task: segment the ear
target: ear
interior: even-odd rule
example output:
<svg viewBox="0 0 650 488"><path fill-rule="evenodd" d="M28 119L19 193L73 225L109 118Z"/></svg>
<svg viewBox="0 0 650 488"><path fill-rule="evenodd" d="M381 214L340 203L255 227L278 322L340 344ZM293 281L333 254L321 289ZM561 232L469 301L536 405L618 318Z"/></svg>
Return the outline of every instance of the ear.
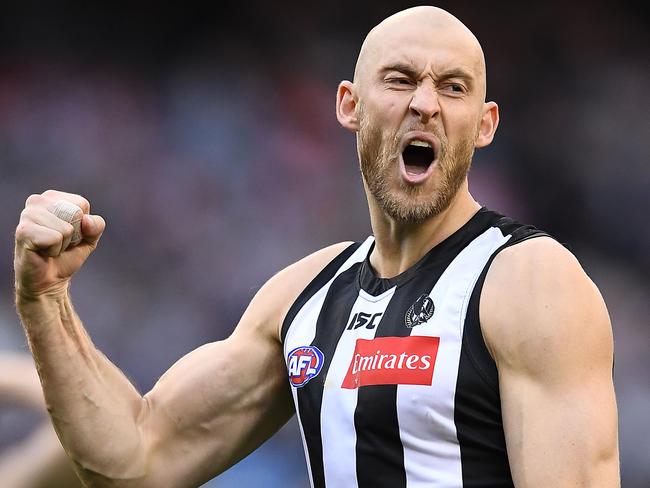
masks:
<svg viewBox="0 0 650 488"><path fill-rule="evenodd" d="M490 144L493 139L499 123L499 112L497 104L494 102L484 102L483 113L479 125L477 137L475 143L475 147L478 148L484 147Z"/></svg>
<svg viewBox="0 0 650 488"><path fill-rule="evenodd" d="M357 115L357 100L354 92L355 86L351 81L343 80L338 87L336 101L336 108L337 118L341 126L351 131L356 132L359 130L359 123Z"/></svg>

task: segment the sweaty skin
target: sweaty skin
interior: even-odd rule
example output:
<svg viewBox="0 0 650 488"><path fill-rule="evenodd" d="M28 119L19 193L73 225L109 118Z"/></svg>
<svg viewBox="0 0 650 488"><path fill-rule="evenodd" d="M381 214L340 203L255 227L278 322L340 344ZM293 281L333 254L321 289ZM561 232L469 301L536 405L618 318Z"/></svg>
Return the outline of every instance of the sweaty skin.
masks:
<svg viewBox="0 0 650 488"><path fill-rule="evenodd" d="M97 244L105 225L101 217L90 215L90 203L78 195L51 191L28 198L16 232L16 302L37 364L48 407L61 441L88 486L173 487L195 486L218 474L254 449L280 427L293 413L279 333L284 316L300 292L347 243L338 244L314 253L277 274L256 295L230 338L201 347L183 358L144 396L95 348L74 311L67 284ZM407 269L433 247L464 225L480 207L468 191L467 174L474 149L490 145L499 123L498 105L485 100L485 61L478 41L462 23L445 11L432 7L416 7L391 16L371 31L361 50L353 81L342 81L337 91L337 117L342 126L355 134L376 244L369 260L379 276L392 277ZM483 335L499 371L504 427L513 478L517 487L610 487L619 485L616 408L611 372L613 348L610 322L600 294L570 253L550 238L538 238L515 245L498 255L489 269L481 297L480 316ZM427 173L415 182L403 169L401 147L412 136L428 142L437 154ZM61 242L73 232L70 225L51 216L46 208L62 198L84 209L82 245L61 253Z"/></svg>

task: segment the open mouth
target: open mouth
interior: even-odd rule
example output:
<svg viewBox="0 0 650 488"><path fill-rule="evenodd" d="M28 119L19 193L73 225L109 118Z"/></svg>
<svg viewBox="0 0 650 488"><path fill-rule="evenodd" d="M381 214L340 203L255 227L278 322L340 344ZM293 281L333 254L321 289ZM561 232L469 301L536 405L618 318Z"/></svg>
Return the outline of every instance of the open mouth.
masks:
<svg viewBox="0 0 650 488"><path fill-rule="evenodd" d="M434 150L428 142L417 140L413 140L407 145L402 154L403 159L406 172L412 175L420 175L426 173L435 158L435 154Z"/></svg>

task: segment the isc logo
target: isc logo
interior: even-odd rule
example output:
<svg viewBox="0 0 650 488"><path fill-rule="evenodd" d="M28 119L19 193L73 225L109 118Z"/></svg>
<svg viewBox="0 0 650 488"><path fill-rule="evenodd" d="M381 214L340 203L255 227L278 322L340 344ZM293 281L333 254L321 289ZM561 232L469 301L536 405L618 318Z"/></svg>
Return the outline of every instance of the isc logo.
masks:
<svg viewBox="0 0 650 488"><path fill-rule="evenodd" d="M367 313L363 312L357 312L352 318L345 330L350 330L357 329L364 326L368 329L372 329L376 327L383 314L383 312L372 314Z"/></svg>
<svg viewBox="0 0 650 488"><path fill-rule="evenodd" d="M292 350L289 354L287 359L289 379L293 387L302 387L310 380L318 375L323 365L324 355L316 346L302 346Z"/></svg>

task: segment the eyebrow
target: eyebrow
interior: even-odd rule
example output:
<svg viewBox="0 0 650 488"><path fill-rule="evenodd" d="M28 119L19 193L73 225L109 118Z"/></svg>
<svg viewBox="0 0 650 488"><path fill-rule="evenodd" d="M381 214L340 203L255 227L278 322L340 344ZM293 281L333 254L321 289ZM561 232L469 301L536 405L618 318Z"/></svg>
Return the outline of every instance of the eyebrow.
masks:
<svg viewBox="0 0 650 488"><path fill-rule="evenodd" d="M404 74L412 78L417 78L418 74L417 70L413 66L409 64L403 63L395 63L388 65L384 66L380 71L381 74L385 74L392 71L396 71Z"/></svg>
<svg viewBox="0 0 650 488"><path fill-rule="evenodd" d="M453 68L444 71L437 76L437 81L444 81L449 79L458 78L465 80L470 86L474 80L474 76L468 71L462 68ZM396 63L392 63L383 67L380 71L381 74L385 74L392 71L396 71L404 74L414 79L418 77L419 73L411 64L398 62Z"/></svg>

